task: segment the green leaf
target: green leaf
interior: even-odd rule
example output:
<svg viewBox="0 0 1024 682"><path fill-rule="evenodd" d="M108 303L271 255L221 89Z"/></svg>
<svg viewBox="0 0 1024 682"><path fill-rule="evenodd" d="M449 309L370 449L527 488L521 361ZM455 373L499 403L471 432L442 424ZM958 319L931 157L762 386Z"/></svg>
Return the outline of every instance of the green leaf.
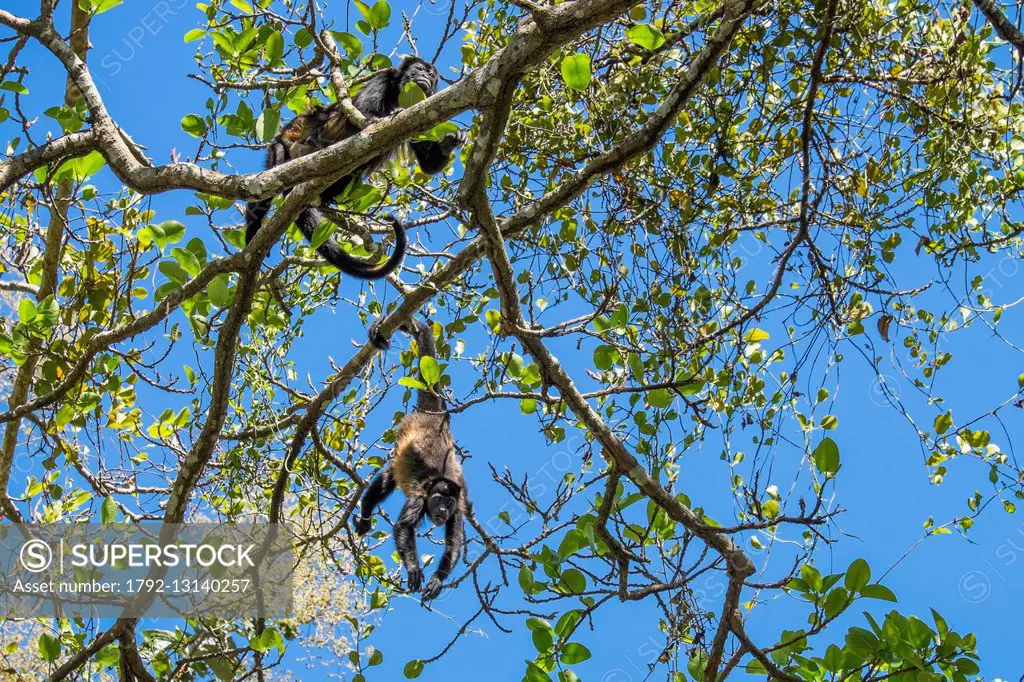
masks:
<svg viewBox="0 0 1024 682"><path fill-rule="evenodd" d="M561 585L569 594L580 594L584 592L586 588L586 579L582 572L576 569L570 569L563 572L561 576Z"/></svg>
<svg viewBox="0 0 1024 682"><path fill-rule="evenodd" d="M893 602L897 602L897 596L887 587L880 584L873 584L863 587L860 591L861 596L868 598L877 599Z"/></svg>
<svg viewBox="0 0 1024 682"><path fill-rule="evenodd" d="M183 237L185 233L185 227L181 222L170 220L161 223L148 225L140 230L138 234L138 238L142 246L146 247L155 242L161 250L170 244L179 242Z"/></svg>
<svg viewBox="0 0 1024 682"><path fill-rule="evenodd" d="M420 676L423 670L424 666L423 662L417 659L415 659L410 661L405 665L403 670L404 676L408 679L414 679Z"/></svg>
<svg viewBox="0 0 1024 682"><path fill-rule="evenodd" d="M673 398L673 394L667 389L661 388L648 392L646 395L646 399L649 405L656 408L667 408L672 404Z"/></svg>
<svg viewBox="0 0 1024 682"><path fill-rule="evenodd" d="M526 661L527 665L526 673L524 678L526 682L550 682L551 679L549 675L535 663L531 661Z"/></svg>
<svg viewBox="0 0 1024 682"><path fill-rule="evenodd" d="M166 260L159 263L158 269L174 283L180 286L189 280L188 273L179 265L175 262Z"/></svg>
<svg viewBox="0 0 1024 682"><path fill-rule="evenodd" d="M846 645L855 654L863 658L867 658L874 654L878 649L879 645L879 640L874 634L865 629L857 627L852 627L848 632L846 636Z"/></svg>
<svg viewBox="0 0 1024 682"><path fill-rule="evenodd" d="M353 0L358 10L364 19L369 23L371 16L371 7L360 0Z"/></svg>
<svg viewBox="0 0 1024 682"><path fill-rule="evenodd" d="M351 59L357 59L362 55L363 49L362 43L358 37L353 34L346 32L330 31L333 37L345 50L348 55Z"/></svg>
<svg viewBox="0 0 1024 682"><path fill-rule="evenodd" d="M849 593L844 587L837 587L829 592L825 602L825 613L827 617L832 618L838 615L847 605L849 598Z"/></svg>
<svg viewBox="0 0 1024 682"><path fill-rule="evenodd" d="M37 308L35 303L32 299L24 298L19 304L18 314L20 322L27 324L33 321L37 312Z"/></svg>
<svg viewBox="0 0 1024 682"><path fill-rule="evenodd" d="M644 364L638 355L634 353L630 353L627 358L627 364L635 381L638 383L643 383L644 379Z"/></svg>
<svg viewBox="0 0 1024 682"><path fill-rule="evenodd" d="M504 359L504 364L510 375L517 378L521 376L523 371L524 363L522 356L516 353L509 353Z"/></svg>
<svg viewBox="0 0 1024 682"><path fill-rule="evenodd" d="M201 137L207 131L207 126L203 118L196 114L187 114L181 121L181 128L187 133L197 138Z"/></svg>
<svg viewBox="0 0 1024 682"><path fill-rule="evenodd" d="M566 638L573 630L582 617L582 613L578 610L571 610L562 615L556 623L554 631L559 637Z"/></svg>
<svg viewBox="0 0 1024 682"><path fill-rule="evenodd" d="M284 52L284 39L280 31L273 31L267 38L264 49L264 55L268 64L272 66L281 60Z"/></svg>
<svg viewBox="0 0 1024 682"><path fill-rule="evenodd" d="M948 411L936 417L934 421L934 427L937 435L940 435L946 432L952 425L953 421L951 411Z"/></svg>
<svg viewBox="0 0 1024 682"><path fill-rule="evenodd" d="M228 283L228 276L224 273L214 278L210 283L207 292L212 303L222 309L227 308L231 301Z"/></svg>
<svg viewBox="0 0 1024 682"><path fill-rule="evenodd" d="M190 277L195 277L201 271L202 267L199 261L193 253L186 249L174 247L171 252L172 256Z"/></svg>
<svg viewBox="0 0 1024 682"><path fill-rule="evenodd" d="M251 639L249 643L251 648L255 651L264 653L273 648L277 648L279 652L282 652L284 647L284 641L282 636L278 630L274 628L267 628L257 637Z"/></svg>
<svg viewBox="0 0 1024 682"><path fill-rule="evenodd" d="M816 568L809 564L804 564L801 568L801 574L803 579L809 588L815 592L820 592L823 588L824 585L822 575Z"/></svg>
<svg viewBox="0 0 1024 682"><path fill-rule="evenodd" d="M261 113L256 122L256 133L258 138L264 142L270 142L277 134L280 123L280 111L278 107L270 107Z"/></svg>
<svg viewBox="0 0 1024 682"><path fill-rule="evenodd" d="M372 8L368 8L361 2L356 3L367 22L373 29L378 30L382 29L388 26L390 20L391 12L390 6L386 0L377 0Z"/></svg>
<svg viewBox="0 0 1024 682"><path fill-rule="evenodd" d="M749 343L759 342L770 338L769 333L758 328L754 328L747 333L744 338Z"/></svg>
<svg viewBox="0 0 1024 682"><path fill-rule="evenodd" d="M650 24L642 24L630 28L626 32L626 37L631 42L647 50L654 50L662 46L665 42L665 38L661 30Z"/></svg>
<svg viewBox="0 0 1024 682"><path fill-rule="evenodd" d="M534 645L538 652L543 653L547 652L552 649L554 642L552 633L549 629L538 628L533 630L531 638Z"/></svg>
<svg viewBox="0 0 1024 682"><path fill-rule="evenodd" d="M578 529L570 529L561 542L558 549L558 555L564 559L590 544L584 532Z"/></svg>
<svg viewBox="0 0 1024 682"><path fill-rule="evenodd" d="M434 386L440 378L441 374L438 364L434 358L430 356L422 356L419 360L419 366L421 375L428 386Z"/></svg>
<svg viewBox="0 0 1024 682"><path fill-rule="evenodd" d="M103 13L113 8L122 4L124 0L79 0L79 7L95 15Z"/></svg>
<svg viewBox="0 0 1024 682"><path fill-rule="evenodd" d="M62 646L59 639L47 633L43 633L38 640L38 648L44 660L48 662L56 661L59 657L61 652Z"/></svg>
<svg viewBox="0 0 1024 682"><path fill-rule="evenodd" d="M704 674L708 661L708 653L702 648L697 648L691 654L687 665L687 669L691 676L695 680L703 680Z"/></svg>
<svg viewBox="0 0 1024 682"><path fill-rule="evenodd" d="M404 108L410 107L421 101L426 100L426 95L417 83L410 81L405 86L399 96L399 105Z"/></svg>
<svg viewBox="0 0 1024 682"><path fill-rule="evenodd" d="M520 408L522 413L527 415L535 413L537 410L537 400L527 398L520 401Z"/></svg>
<svg viewBox="0 0 1024 682"><path fill-rule="evenodd" d="M531 594L534 586L533 571L524 564L520 569L518 576L518 581L520 586L524 593Z"/></svg>
<svg viewBox="0 0 1024 682"><path fill-rule="evenodd" d="M561 664L570 665L574 665L585 661L591 658L591 653L587 647L580 643L570 642L563 647L560 657Z"/></svg>
<svg viewBox="0 0 1024 682"><path fill-rule="evenodd" d="M310 248L316 250L325 243L332 237L338 226L334 223L330 221L321 221L315 229L310 241Z"/></svg>
<svg viewBox="0 0 1024 682"><path fill-rule="evenodd" d="M850 566L847 571L844 582L846 588L852 592L859 592L869 583L871 575L871 571L868 563L863 558L859 558L850 564Z"/></svg>
<svg viewBox="0 0 1024 682"><path fill-rule="evenodd" d="M561 71L563 79L569 87L578 90L585 90L589 85L591 78L591 60L588 54L578 53L564 58L561 65Z"/></svg>
<svg viewBox="0 0 1024 682"><path fill-rule="evenodd" d="M594 364L597 369L604 371L610 370L616 362L620 356L618 350L608 345L600 345L595 348L593 356Z"/></svg>
<svg viewBox="0 0 1024 682"><path fill-rule="evenodd" d="M101 523L106 524L110 524L116 522L117 518L117 505L111 497L105 497L101 505Z"/></svg>
<svg viewBox="0 0 1024 682"><path fill-rule="evenodd" d="M834 474L839 470L840 464L840 458L838 446L832 439L825 437L814 450L812 455L815 465L821 473L830 474Z"/></svg>
<svg viewBox="0 0 1024 682"><path fill-rule="evenodd" d="M93 151L86 155L69 161L71 172L76 181L82 182L100 170L107 163L101 152Z"/></svg>
<svg viewBox="0 0 1024 682"><path fill-rule="evenodd" d="M198 28L197 29L193 29L187 32L184 37L184 42L187 43L203 38L206 34L206 30Z"/></svg>
<svg viewBox="0 0 1024 682"><path fill-rule="evenodd" d="M0 83L0 90L8 91L23 95L27 95L29 92L28 88L21 83L16 81L7 81Z"/></svg>
<svg viewBox="0 0 1024 682"><path fill-rule="evenodd" d="M112 644L102 648L95 658L96 663L101 666L112 666L118 663L120 657L118 647Z"/></svg>
<svg viewBox="0 0 1024 682"><path fill-rule="evenodd" d="M428 386L422 382L412 377L403 377L398 380L399 385L418 390L429 390Z"/></svg>

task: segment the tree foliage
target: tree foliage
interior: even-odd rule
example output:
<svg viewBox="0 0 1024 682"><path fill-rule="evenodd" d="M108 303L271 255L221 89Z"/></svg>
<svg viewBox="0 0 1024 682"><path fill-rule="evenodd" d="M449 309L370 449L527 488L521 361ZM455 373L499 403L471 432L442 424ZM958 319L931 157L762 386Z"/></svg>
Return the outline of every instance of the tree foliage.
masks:
<svg viewBox="0 0 1024 682"><path fill-rule="evenodd" d="M7 399L0 452L0 508L7 520L288 520L298 528L307 587L295 619L187 622L139 631L135 619L97 624L62 619L12 636L1 655L14 679L84 679L97 670L119 670L124 680L263 677L291 649L330 647L363 680L390 655L415 679L450 652L368 650L378 613L402 587L384 522L365 546L346 530L355 501L394 441L385 394L406 398L425 381L449 394L456 415L495 406L572 460L542 487L521 462L489 461L493 484L511 503L477 503L467 555L450 589L475 592L479 604L455 638L479 618L528 630L537 653L522 668L523 680L577 680L591 657L587 629L615 601L645 603L665 637L657 675L710 682L745 672L781 680L965 680L979 672L974 635L952 629L937 611L922 618L878 607L898 598L864 559L827 573L822 550L842 537L838 490L850 448L835 410L840 368L858 362L876 375L875 396L912 423L930 480L979 479L965 507L925 522L925 535L968 531L991 502L1013 513L1022 477L997 426L1020 402L1021 383L1008 376L1004 393L965 408L944 377L961 336L1015 351L1001 328L1018 299L1002 275L1020 259L1022 225L1015 209L1024 180L1019 31L990 3L758 0L498 2L483 0L416 6L354 0L351 21L292 0L213 0L191 9L182 49L195 50L194 78L209 90L167 135L192 146L187 156L137 145L106 107L89 53L89 30L127 10L115 0L42 1L36 17L0 9L0 132L8 144L0 175L0 292L7 315L0 329L0 383ZM318 260L290 221L326 184L409 136L438 139L459 124L468 127L473 142L449 173L431 180L401 157L347 197L346 211L401 213L418 237L398 277L360 286ZM426 20L438 38L435 56L450 84L440 97L405 96L403 111L341 144L264 173L237 173L235 167L313 103L348 99L412 37ZM438 358L416 363L410 350L382 357L370 344L310 343L327 329L356 329L381 316L386 333L425 313L436 323ZM290 190L247 249L239 227L242 202ZM797 617L748 633L759 607L774 596L789 600ZM681 474L695 460L718 456L729 474L712 486ZM370 255L379 236L370 228L335 233L355 255ZM709 574L726 586L714 603L698 597L696 579ZM150 199L166 192L179 203L161 210ZM63 98L45 94L59 71Z"/></svg>

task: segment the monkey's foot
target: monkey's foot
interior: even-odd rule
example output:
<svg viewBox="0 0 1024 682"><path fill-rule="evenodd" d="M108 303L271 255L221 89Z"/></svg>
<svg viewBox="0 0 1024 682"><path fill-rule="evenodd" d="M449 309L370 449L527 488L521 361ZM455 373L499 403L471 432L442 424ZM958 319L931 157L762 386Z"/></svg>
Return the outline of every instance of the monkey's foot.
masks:
<svg viewBox="0 0 1024 682"><path fill-rule="evenodd" d="M428 582L422 593L424 601L430 601L436 598L439 594L444 583L434 575Z"/></svg>

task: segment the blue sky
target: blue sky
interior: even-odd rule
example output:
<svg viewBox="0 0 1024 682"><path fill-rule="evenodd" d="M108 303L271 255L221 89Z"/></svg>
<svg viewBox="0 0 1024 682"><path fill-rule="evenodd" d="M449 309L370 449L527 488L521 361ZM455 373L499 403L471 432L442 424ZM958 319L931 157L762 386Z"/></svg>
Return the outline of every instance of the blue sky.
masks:
<svg viewBox="0 0 1024 682"><path fill-rule="evenodd" d="M840 427L831 434L843 452L843 469L834 492L844 512L832 546L820 548L816 564L823 570L841 571L858 556L868 560L876 577L899 561L922 536L922 523L932 514L941 521L965 510L964 501L976 488L987 492L987 468L970 460L954 461L946 484L932 486L912 427L878 397L876 376L852 349L847 349L834 409ZM891 570L885 582L900 597L899 610L930 620L928 609L934 607L958 630L978 633L984 676L1017 679L1024 671L1019 654L1019 610L1024 598L1020 567L1024 564L1024 519L993 508L980 519L967 541L956 534L926 540ZM131 1L100 17L93 28L90 64L112 114L156 162L167 162L172 148L190 154L195 144L178 126L183 115L201 111L209 91L185 75L194 70L193 45L182 43L182 36L201 20L191 1ZM502 490L489 481L488 461L520 475L556 470L565 456L579 457L566 443L547 446L532 417L521 416L513 404L485 404L455 419L456 437L474 455L465 465L479 518L490 519L509 504ZM468 585L438 602L439 613L426 611L414 599L396 597L371 641L385 652L385 662L371 679L399 679L405 660L434 656L476 609L476 596ZM595 657L576 668L582 679L621 682L643 679L662 648L654 610L642 604L613 605L598 612L594 630L582 638ZM1016 390L1016 375L1024 369L1024 358L977 328L947 342L957 358L941 378L943 391L956 409L979 411ZM518 679L534 650L522 620L511 616L504 622L514 633L503 634L484 618L475 622L482 634L467 634L440 664L425 668L423 680L470 680L487 671L493 679ZM681 490L697 497L718 519L730 518L729 471L713 446L684 458ZM363 340L358 322L324 310L311 320L301 347L310 365L301 369L321 378L328 370L324 357L345 358L348 337ZM802 627L805 612L787 597L758 606L749 622L755 641L773 641L782 629ZM33 73L27 83L34 94L64 88L53 61L34 46L27 56ZM184 192L155 198L158 219L181 219L195 235L199 229L182 213L192 196ZM1020 289L1019 275L1005 267L988 275L997 296L1011 300ZM257 152L235 151L229 160L240 171L256 170L261 159ZM719 603L724 581L712 576L704 586L709 606ZM1014 339L1024 328L1011 310L1003 324L1003 334ZM415 25L427 36L439 15L421 11ZM571 372L589 365L589 355L577 360L568 352L561 357ZM913 281L934 277L936 273L919 265L905 274ZM860 602L844 618L844 625L861 624ZM18 1L12 10L28 13L37 3ZM456 53L457 41L441 59L448 64ZM906 379L892 382L909 399ZM886 613L886 603L868 604L874 613ZM419 49L432 55L434 46L427 37ZM400 503L396 495L386 507L393 516ZM309 682L320 678L314 670L300 675ZM929 425L932 413L922 410L916 414ZM344 9L339 2L338 23L344 24ZM1007 451L1006 437L993 433ZM397 392L388 399L399 409ZM844 633L837 625L831 637ZM1012 434L1016 419L1006 424Z"/></svg>

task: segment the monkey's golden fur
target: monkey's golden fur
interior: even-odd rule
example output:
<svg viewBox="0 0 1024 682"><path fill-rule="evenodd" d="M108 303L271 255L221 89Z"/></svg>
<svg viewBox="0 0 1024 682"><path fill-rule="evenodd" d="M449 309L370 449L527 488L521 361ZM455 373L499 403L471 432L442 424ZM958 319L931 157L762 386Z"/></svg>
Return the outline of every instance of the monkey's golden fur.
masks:
<svg viewBox="0 0 1024 682"><path fill-rule="evenodd" d="M463 487L464 481L461 463L456 453L454 441L449 426L450 419L447 414L433 414L416 410L406 415L396 427L396 444L393 462L393 470L396 483L407 497L427 495L427 483L443 477Z"/></svg>

